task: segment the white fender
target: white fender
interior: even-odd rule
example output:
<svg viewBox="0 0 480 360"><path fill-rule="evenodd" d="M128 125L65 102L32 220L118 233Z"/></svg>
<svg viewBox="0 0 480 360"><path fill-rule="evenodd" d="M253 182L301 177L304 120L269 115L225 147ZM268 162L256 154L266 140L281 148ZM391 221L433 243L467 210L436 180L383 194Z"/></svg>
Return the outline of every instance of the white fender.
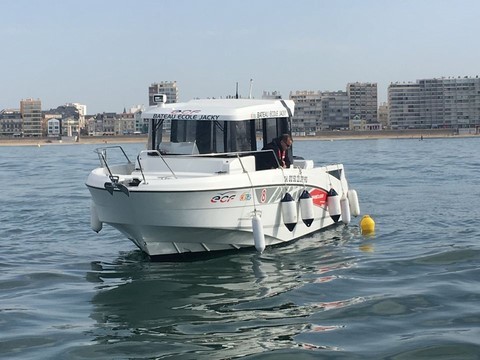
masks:
<svg viewBox="0 0 480 360"><path fill-rule="evenodd" d="M304 222L307 227L310 227L314 219L313 199L309 192L306 190L304 190L301 195L299 200L300 204L300 209L302 221Z"/></svg>
<svg viewBox="0 0 480 360"><path fill-rule="evenodd" d="M350 209L351 215L355 216L355 217L360 215L360 209L359 202L356 190L352 189L350 189L349 191L348 189L347 195L349 202Z"/></svg>
<svg viewBox="0 0 480 360"><path fill-rule="evenodd" d="M296 204L294 200L291 195L287 191L281 201L281 209L282 213L283 221L285 225L289 231L293 231L296 225L298 219L297 214Z"/></svg>
<svg viewBox="0 0 480 360"><path fill-rule="evenodd" d="M265 238L263 230L263 225L260 217L256 214L252 217L252 228L254 240L255 248L256 248L258 252L262 253L265 249L266 245L265 244Z"/></svg>
<svg viewBox="0 0 480 360"><path fill-rule="evenodd" d="M351 218L350 207L348 198L344 192L340 200L341 213L342 217L342 222L345 224L349 224L351 220Z"/></svg>
<svg viewBox="0 0 480 360"><path fill-rule="evenodd" d="M90 211L91 215L90 222L92 230L98 233L99 232L102 230L103 225L101 221L99 220L95 205L92 200L90 207Z"/></svg>
<svg viewBox="0 0 480 360"><path fill-rule="evenodd" d="M327 206L330 216L334 221L334 222L338 222L340 218L341 212L340 202L340 198L337 192L336 192L332 187L328 193L327 200Z"/></svg>

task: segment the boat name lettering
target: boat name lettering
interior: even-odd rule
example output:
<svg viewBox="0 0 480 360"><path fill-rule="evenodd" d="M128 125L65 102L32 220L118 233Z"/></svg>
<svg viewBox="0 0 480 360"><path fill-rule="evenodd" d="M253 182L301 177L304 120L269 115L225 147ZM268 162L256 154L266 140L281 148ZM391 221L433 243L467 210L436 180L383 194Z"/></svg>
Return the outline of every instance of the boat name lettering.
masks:
<svg viewBox="0 0 480 360"><path fill-rule="evenodd" d="M253 118L266 118L283 117L287 116L287 111L285 110L272 110L270 111L259 111L250 115Z"/></svg>
<svg viewBox="0 0 480 360"><path fill-rule="evenodd" d="M200 118L200 120L217 120L219 119L220 115L201 115Z"/></svg>
<svg viewBox="0 0 480 360"><path fill-rule="evenodd" d="M287 182L300 182L304 183L308 182L308 176L296 175L287 175L285 176L284 177L284 181Z"/></svg>
<svg viewBox="0 0 480 360"><path fill-rule="evenodd" d="M224 194L219 194L212 197L210 201L212 203L227 203L234 200L236 196L236 193L222 193Z"/></svg>
<svg viewBox="0 0 480 360"><path fill-rule="evenodd" d="M154 114L153 117L155 119L160 119L181 120L218 120L220 117L220 115L202 115L198 114L201 110L174 110L169 114Z"/></svg>

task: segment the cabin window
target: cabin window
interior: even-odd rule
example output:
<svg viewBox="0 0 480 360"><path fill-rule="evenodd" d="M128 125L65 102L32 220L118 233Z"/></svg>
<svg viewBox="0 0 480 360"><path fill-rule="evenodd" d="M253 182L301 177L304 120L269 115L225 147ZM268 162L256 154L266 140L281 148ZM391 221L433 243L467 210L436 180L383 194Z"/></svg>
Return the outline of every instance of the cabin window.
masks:
<svg viewBox="0 0 480 360"><path fill-rule="evenodd" d="M227 151L239 151L237 152L256 150L255 129L255 124L254 120L246 120L248 121L228 122L227 125Z"/></svg>
<svg viewBox="0 0 480 360"><path fill-rule="evenodd" d="M163 125L164 121L163 120L157 121L151 118L149 126L149 131L148 148L151 149L157 149L157 146L162 142L163 130Z"/></svg>
<svg viewBox="0 0 480 360"><path fill-rule="evenodd" d="M220 153L225 152L225 122L214 121L213 124L213 151L211 152Z"/></svg>
<svg viewBox="0 0 480 360"><path fill-rule="evenodd" d="M213 153L236 152L256 150L255 124L255 120L237 121L198 121L172 120L171 142L195 142L200 154Z"/></svg>
<svg viewBox="0 0 480 360"><path fill-rule="evenodd" d="M171 142L194 142L196 139L196 122L194 121L176 120L172 120L171 127Z"/></svg>
<svg viewBox="0 0 480 360"><path fill-rule="evenodd" d="M289 123L288 118L267 118L263 120L263 146L264 146L271 142L275 138L279 137L283 134L290 134L291 132Z"/></svg>

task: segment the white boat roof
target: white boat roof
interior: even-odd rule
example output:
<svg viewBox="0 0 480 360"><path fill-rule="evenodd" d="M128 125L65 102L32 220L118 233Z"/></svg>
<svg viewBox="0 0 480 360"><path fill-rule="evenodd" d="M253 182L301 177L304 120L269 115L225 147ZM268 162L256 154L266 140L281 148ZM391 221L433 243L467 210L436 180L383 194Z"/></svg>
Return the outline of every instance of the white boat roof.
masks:
<svg viewBox="0 0 480 360"><path fill-rule="evenodd" d="M219 121L240 121L252 119L273 118L286 118L293 115L294 111L294 103L292 100L256 99L202 99L198 100L192 100L182 103L168 103L158 106L151 107L142 113L142 118L151 119L189 120L196 121L200 120L210 121L214 120Z"/></svg>

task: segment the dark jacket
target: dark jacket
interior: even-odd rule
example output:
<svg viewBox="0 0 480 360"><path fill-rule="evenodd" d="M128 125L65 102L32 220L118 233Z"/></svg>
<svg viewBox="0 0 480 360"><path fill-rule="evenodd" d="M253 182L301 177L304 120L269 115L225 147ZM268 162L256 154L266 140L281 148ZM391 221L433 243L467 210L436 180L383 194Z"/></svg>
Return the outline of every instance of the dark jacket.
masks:
<svg viewBox="0 0 480 360"><path fill-rule="evenodd" d="M283 150L281 144L281 139L279 138L275 138L262 149L263 150L273 150L274 153L281 166L284 161L286 169L287 168L289 168L293 161L292 162L292 157L291 148L290 148L286 150L282 162L282 156ZM277 168L278 164L273 162L269 168Z"/></svg>

